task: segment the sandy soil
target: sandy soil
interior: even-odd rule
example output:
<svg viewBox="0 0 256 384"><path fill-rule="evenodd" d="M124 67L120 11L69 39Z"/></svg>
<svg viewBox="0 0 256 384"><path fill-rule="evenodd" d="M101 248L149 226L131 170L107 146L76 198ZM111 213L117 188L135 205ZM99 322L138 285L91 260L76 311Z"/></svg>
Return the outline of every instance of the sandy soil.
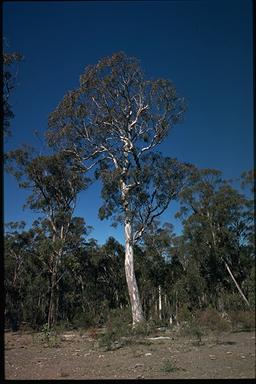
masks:
<svg viewBox="0 0 256 384"><path fill-rule="evenodd" d="M96 340L91 333L79 331L71 331L63 333L60 337L59 347L50 347L38 340L39 335L20 331L15 333L11 332L5 332L5 379L30 379L34 380L41 379L130 379L204 379L255 378L255 332L224 333L216 339L214 335L203 339L203 345L196 345L195 340L179 336L173 332L169 331L157 335L155 339L146 338L137 340L136 344L129 345L113 351L107 351L99 347Z"/></svg>

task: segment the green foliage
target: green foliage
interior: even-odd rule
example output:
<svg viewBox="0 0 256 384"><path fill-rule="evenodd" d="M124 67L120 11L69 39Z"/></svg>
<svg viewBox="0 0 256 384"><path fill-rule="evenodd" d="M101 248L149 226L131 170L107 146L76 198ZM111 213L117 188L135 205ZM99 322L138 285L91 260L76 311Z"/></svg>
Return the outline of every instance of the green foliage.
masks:
<svg viewBox="0 0 256 384"><path fill-rule="evenodd" d="M105 331L98 337L99 346L104 348L107 350L112 350L120 348L128 344L144 342L144 337L149 335L155 330L155 325L151 322L146 322L140 323L135 326L132 326L131 310L128 308L121 310L114 310L110 312Z"/></svg>
<svg viewBox="0 0 256 384"><path fill-rule="evenodd" d="M60 346L60 338L57 333L55 329L52 328L50 329L47 323L45 324L44 324L39 335L38 340L41 343L45 346L49 348L56 348Z"/></svg>
<svg viewBox="0 0 256 384"><path fill-rule="evenodd" d="M186 254L187 258L184 262L189 263L190 260L197 263L205 287L201 290L208 299L201 303L205 306L210 304L217 307L223 292L230 294L236 290L234 283L225 266L227 262L236 280L240 284L244 280L251 268L253 262L252 231L253 213L251 208L251 200L246 197L232 187L231 183L223 180L219 171L205 169L201 170L196 170L192 173L187 187L180 193L182 206L179 215L183 220L184 230L182 240L182 252Z"/></svg>
<svg viewBox="0 0 256 384"><path fill-rule="evenodd" d="M256 303L255 299L256 289L256 280L255 265L253 265L251 269L251 271L249 275L246 279L244 285L245 291L246 289L248 299L251 307L253 310L255 307L255 303Z"/></svg>
<svg viewBox="0 0 256 384"><path fill-rule="evenodd" d="M144 322L137 324L133 327L131 332L132 336L138 337L142 337L149 336L153 332L155 331L156 323L151 321L146 322L145 320Z"/></svg>
<svg viewBox="0 0 256 384"><path fill-rule="evenodd" d="M112 350L117 349L127 344L131 341L131 328L132 330L130 311L124 310L125 311L119 310L114 310L109 313L109 316L104 333L100 335L98 340L99 346L104 348L107 350Z"/></svg>
<svg viewBox="0 0 256 384"><path fill-rule="evenodd" d="M165 372L166 373L171 373L176 371L179 370L179 369L176 364L176 362L170 359L165 359L163 363L163 365L161 369L161 371Z"/></svg>
<svg viewBox="0 0 256 384"><path fill-rule="evenodd" d="M198 323L195 319L191 320L191 321L183 323L183 324L180 330L180 335L194 338L195 340L194 344L197 345L202 345L202 338L205 333L205 331Z"/></svg>
<svg viewBox="0 0 256 384"><path fill-rule="evenodd" d="M184 304L179 307L178 312L177 318L178 322L191 322L193 318L193 313L188 308L186 304Z"/></svg>
<svg viewBox="0 0 256 384"><path fill-rule="evenodd" d="M219 341L218 339L219 335L223 333L231 330L231 325L229 320L222 317L220 313L214 308L208 308L202 311L198 311L197 313L191 320L183 322L179 333L183 336L188 336L194 338L195 340L193 344L196 345L203 345L202 337L207 334L212 333L217 336L217 342Z"/></svg>
<svg viewBox="0 0 256 384"><path fill-rule="evenodd" d="M221 296L221 299L223 303L223 307L226 312L233 311L245 310L248 309L248 308L244 302L245 301L241 300L241 296L236 292L223 292Z"/></svg>
<svg viewBox="0 0 256 384"><path fill-rule="evenodd" d="M16 78L14 66L24 58L20 53L14 52L10 53L4 52L3 55L3 70L2 74L3 86L3 129L4 136L11 136L11 128L10 130L11 120L15 117L10 102L10 97L13 91L17 84L15 82Z"/></svg>

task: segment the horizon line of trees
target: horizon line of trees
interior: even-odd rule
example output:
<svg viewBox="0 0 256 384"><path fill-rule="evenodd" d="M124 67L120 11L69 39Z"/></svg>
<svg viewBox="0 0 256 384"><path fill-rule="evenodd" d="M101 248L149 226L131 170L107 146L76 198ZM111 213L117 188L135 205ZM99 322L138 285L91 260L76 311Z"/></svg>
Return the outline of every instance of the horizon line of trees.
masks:
<svg viewBox="0 0 256 384"><path fill-rule="evenodd" d="M220 179L220 171L202 170L198 174L205 187L204 193L200 185L201 197L197 193L199 179L194 180L189 189L184 192L180 209L177 215L182 219L183 229L181 236L175 235L173 226L169 223L155 222L144 235L142 241L134 247L135 272L141 297L143 312L146 320L153 320L158 323L167 324L171 321L181 321L191 317L195 312L211 307L221 312L227 312L239 310L252 310L255 306L255 266L253 216L253 202L235 189L227 182ZM61 261L53 281L54 266L52 258L54 230L48 218L42 218L35 221L30 229L25 230L25 222L6 224L5 239L5 279L6 301L5 312L7 325L25 322L36 329L47 323L53 326L59 323L77 326L99 326L105 324L112 310L126 310L130 305L124 270L125 247L111 236L103 245L98 245L97 240L90 238L90 228L85 223L83 218L72 217L64 247L57 244L57 251L62 250ZM249 180L250 173L245 173L241 178L241 183ZM191 187L196 195L192 198ZM55 301L53 305L53 290ZM216 231L213 236L214 227Z"/></svg>

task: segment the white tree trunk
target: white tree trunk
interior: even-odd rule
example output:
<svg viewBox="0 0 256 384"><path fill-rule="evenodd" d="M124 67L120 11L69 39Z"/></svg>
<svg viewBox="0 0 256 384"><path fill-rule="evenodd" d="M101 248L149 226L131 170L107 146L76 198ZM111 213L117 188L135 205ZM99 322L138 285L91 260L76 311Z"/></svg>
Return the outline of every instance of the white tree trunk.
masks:
<svg viewBox="0 0 256 384"><path fill-rule="evenodd" d="M159 304L159 309L158 307L159 311L159 320L162 320L162 298L161 291L161 287L160 284L158 288Z"/></svg>
<svg viewBox="0 0 256 384"><path fill-rule="evenodd" d="M131 224L130 220L126 218L125 223L125 270L126 278L130 300L132 311L133 326L145 320L144 319L141 302L140 299L134 270L133 251L133 244Z"/></svg>
<svg viewBox="0 0 256 384"><path fill-rule="evenodd" d="M250 306L249 302L248 301L242 291L237 282L230 269L227 263L225 261L225 266L227 270L235 284L241 296L248 306Z"/></svg>

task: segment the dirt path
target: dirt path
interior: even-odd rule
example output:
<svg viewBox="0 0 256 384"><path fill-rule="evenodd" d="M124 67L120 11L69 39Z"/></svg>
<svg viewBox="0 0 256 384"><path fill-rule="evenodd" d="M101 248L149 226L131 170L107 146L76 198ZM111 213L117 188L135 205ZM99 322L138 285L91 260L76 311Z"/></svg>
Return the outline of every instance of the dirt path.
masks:
<svg viewBox="0 0 256 384"><path fill-rule="evenodd" d="M37 335L23 332L12 333L8 331L5 335L5 379L134 379L138 378L145 379L184 379L255 378L255 332L249 332L231 333L222 335L216 344L216 338L212 337L203 340L204 345L196 345L194 341L187 338L178 337L170 332L165 333L162 337L154 340L147 338L136 343L113 351L105 351L98 347L96 341L84 333L71 331L62 335L59 347L49 347L38 342Z"/></svg>

